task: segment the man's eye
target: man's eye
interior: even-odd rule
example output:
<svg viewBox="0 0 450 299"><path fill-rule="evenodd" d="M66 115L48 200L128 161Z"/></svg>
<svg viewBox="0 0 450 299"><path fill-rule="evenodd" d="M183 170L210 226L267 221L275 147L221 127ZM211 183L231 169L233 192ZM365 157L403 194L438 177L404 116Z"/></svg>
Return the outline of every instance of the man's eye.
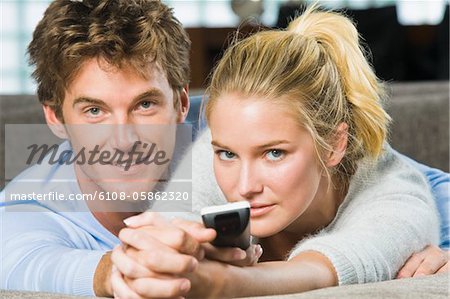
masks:
<svg viewBox="0 0 450 299"><path fill-rule="evenodd" d="M151 108L153 103L149 101L142 101L141 103L140 101L139 108L146 110L144 109L147 109Z"/></svg>
<svg viewBox="0 0 450 299"><path fill-rule="evenodd" d="M229 151L225 151L221 150L217 152L218 155L221 160L227 161L232 160L234 159L236 155L233 153Z"/></svg>
<svg viewBox="0 0 450 299"><path fill-rule="evenodd" d="M99 115L101 111L100 108L96 107L92 107L88 109L87 112L88 113L92 115L97 116Z"/></svg>
<svg viewBox="0 0 450 299"><path fill-rule="evenodd" d="M276 161L280 160L284 157L285 153L283 150L275 149L271 150L269 150L266 154L267 158L272 161Z"/></svg>

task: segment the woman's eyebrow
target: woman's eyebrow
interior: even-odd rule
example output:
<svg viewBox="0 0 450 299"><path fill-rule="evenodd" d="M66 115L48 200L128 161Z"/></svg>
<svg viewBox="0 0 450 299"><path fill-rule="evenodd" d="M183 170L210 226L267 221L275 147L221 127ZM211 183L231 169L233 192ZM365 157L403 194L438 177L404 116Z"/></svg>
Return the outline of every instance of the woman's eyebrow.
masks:
<svg viewBox="0 0 450 299"><path fill-rule="evenodd" d="M211 143L211 145L222 148L228 148L227 146L223 145L218 142L214 140L212 140Z"/></svg>
<svg viewBox="0 0 450 299"><path fill-rule="evenodd" d="M277 140L268 143L256 146L256 148L261 149L268 148L282 144L289 144L290 142L286 140ZM229 148L226 146L221 144L217 141L214 140L210 142L214 146L222 148Z"/></svg>
<svg viewBox="0 0 450 299"><path fill-rule="evenodd" d="M289 144L290 142L286 140L275 140L277 141L273 141L262 145L257 146L257 148L261 149L273 147L281 144Z"/></svg>

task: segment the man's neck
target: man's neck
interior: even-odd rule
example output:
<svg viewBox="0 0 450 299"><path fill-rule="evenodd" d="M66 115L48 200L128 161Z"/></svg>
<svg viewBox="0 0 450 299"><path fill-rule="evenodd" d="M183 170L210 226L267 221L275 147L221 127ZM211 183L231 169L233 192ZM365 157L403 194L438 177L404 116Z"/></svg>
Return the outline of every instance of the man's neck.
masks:
<svg viewBox="0 0 450 299"><path fill-rule="evenodd" d="M125 227L123 220L129 217L139 214L148 209L148 203L144 201L140 202L133 202L118 200L101 200L101 198L95 198L92 200L87 200L86 203L89 209L98 222L110 232L117 237L121 229ZM84 194L100 194L113 193L116 191L108 192L104 190L90 178L86 176L82 170L79 167L75 166L75 171L80 191Z"/></svg>
<svg viewBox="0 0 450 299"><path fill-rule="evenodd" d="M125 227L123 220L129 217L139 214L139 212L104 212L92 211L93 216L99 221L99 223L109 231L117 237L121 229Z"/></svg>

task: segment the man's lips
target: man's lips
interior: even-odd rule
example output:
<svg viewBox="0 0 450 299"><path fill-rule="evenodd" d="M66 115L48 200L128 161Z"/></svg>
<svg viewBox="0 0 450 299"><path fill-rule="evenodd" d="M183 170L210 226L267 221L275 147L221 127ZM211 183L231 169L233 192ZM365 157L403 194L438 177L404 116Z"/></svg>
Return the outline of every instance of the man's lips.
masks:
<svg viewBox="0 0 450 299"><path fill-rule="evenodd" d="M122 173L131 175L132 174L138 173L144 169L146 165L141 161L134 161L130 162L123 162L119 163L117 162L109 163L109 165L120 171Z"/></svg>
<svg viewBox="0 0 450 299"><path fill-rule="evenodd" d="M109 163L108 164L115 166L121 167L123 168L127 166L128 164L131 168L131 166L143 164L149 159L150 159L150 156L145 156L147 157L143 157L143 158L130 161L126 159L122 159L122 160Z"/></svg>

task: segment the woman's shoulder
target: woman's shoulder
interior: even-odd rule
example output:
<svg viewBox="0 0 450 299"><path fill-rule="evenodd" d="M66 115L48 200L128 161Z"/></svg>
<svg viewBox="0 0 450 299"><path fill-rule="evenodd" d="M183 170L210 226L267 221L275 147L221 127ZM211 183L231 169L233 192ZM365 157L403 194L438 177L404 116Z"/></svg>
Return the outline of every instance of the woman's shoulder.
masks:
<svg viewBox="0 0 450 299"><path fill-rule="evenodd" d="M387 144L385 144L383 154L375 161L365 160L360 162L357 171L350 181L349 189L346 197L341 207L341 212L352 210L359 207L366 209L370 203L375 209L375 205L390 206L392 209L392 204L400 206L404 204L433 207L434 203L430 188L423 174L404 159Z"/></svg>
<svg viewBox="0 0 450 299"><path fill-rule="evenodd" d="M335 218L331 225L328 227L328 231L350 219L370 218L381 218L388 214L394 213L398 216L403 215L409 217L415 217L417 211L427 210L433 215L437 215L437 212L430 188L423 174L411 165L399 154L395 151L387 144L385 144L383 154L375 161L364 160L360 162L358 169L350 181L350 185L346 196L339 208Z"/></svg>
<svg viewBox="0 0 450 299"><path fill-rule="evenodd" d="M349 193L353 189L374 189L387 194L390 192L398 193L403 191L407 192L409 190L423 190L428 192L429 188L425 178L422 173L405 160L401 155L392 149L390 145L386 143L384 146L382 155L375 161L367 159L361 161L358 165L358 169L350 181L350 188Z"/></svg>

